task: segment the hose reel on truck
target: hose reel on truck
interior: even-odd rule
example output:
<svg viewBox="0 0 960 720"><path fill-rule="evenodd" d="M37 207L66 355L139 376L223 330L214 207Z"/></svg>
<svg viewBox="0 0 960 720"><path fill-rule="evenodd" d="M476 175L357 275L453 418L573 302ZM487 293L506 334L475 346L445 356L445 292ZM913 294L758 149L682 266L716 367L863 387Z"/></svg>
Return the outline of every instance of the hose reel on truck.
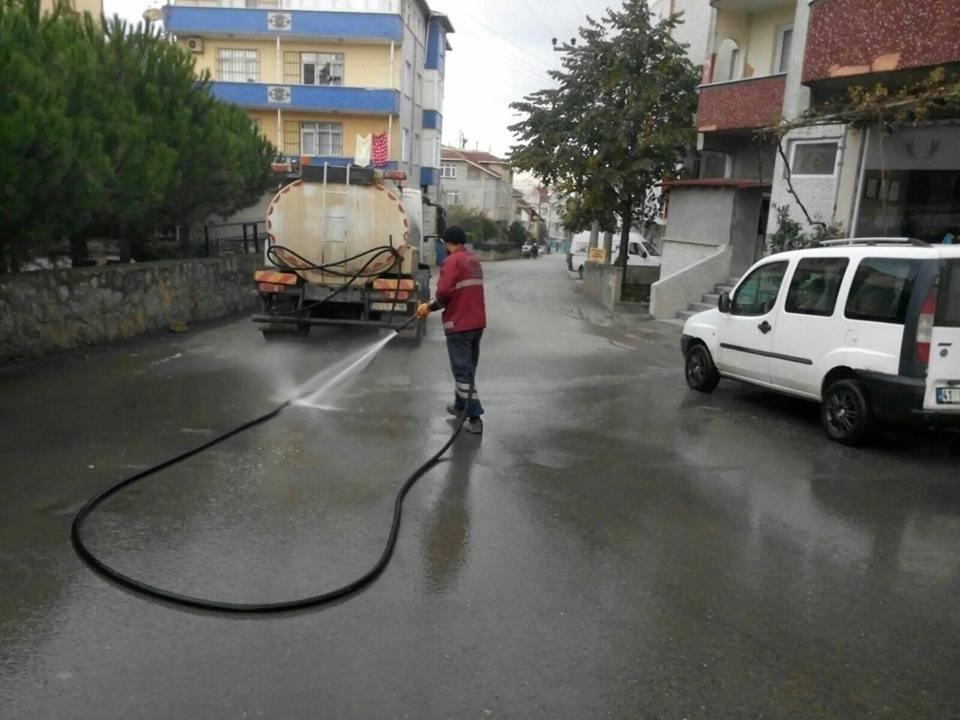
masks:
<svg viewBox="0 0 960 720"><path fill-rule="evenodd" d="M391 327L412 317L418 303L429 300L430 268L422 263L424 226L436 229L442 210L424 200L421 191L405 189L393 182L404 179L404 173L382 172L362 168L301 164L299 172L275 196L268 207L266 261L273 268L258 272L255 278L260 294L261 310L252 319L264 326L265 336L279 326L291 327L304 334L317 325ZM417 340L422 336L422 325L415 324Z"/></svg>

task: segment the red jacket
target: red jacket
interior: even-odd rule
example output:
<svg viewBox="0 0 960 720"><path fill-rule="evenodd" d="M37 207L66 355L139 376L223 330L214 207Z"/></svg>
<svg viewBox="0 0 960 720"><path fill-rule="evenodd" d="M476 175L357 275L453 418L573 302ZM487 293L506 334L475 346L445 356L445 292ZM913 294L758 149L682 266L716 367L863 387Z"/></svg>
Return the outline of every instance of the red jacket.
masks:
<svg viewBox="0 0 960 720"><path fill-rule="evenodd" d="M480 261L464 248L449 255L441 265L434 306L443 308L443 325L446 334L486 328L485 300L483 284L483 273Z"/></svg>

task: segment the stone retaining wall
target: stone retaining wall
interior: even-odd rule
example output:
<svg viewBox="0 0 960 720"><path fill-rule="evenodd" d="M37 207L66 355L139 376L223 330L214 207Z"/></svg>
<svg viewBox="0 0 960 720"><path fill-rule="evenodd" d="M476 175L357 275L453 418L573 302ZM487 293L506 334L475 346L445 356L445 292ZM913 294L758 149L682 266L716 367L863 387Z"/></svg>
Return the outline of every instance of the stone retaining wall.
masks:
<svg viewBox="0 0 960 720"><path fill-rule="evenodd" d="M242 255L220 258L180 260L27 273L0 277L0 365L41 357L49 353L130 338L143 333L167 327L173 321L186 323L217 318L254 309L257 299L251 275L263 263L260 255Z"/></svg>
<svg viewBox="0 0 960 720"><path fill-rule="evenodd" d="M584 264L583 287L585 296L597 301L610 311L616 309L624 300L622 291L623 271L622 266L588 262ZM639 300L647 301L649 297L649 288L660 278L660 266L627 266L627 284L633 288Z"/></svg>

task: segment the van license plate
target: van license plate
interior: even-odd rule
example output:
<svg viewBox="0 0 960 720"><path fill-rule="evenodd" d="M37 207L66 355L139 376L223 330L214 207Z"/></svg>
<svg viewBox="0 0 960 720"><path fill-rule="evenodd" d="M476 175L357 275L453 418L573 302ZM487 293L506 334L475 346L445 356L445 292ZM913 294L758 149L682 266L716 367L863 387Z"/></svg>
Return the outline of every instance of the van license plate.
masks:
<svg viewBox="0 0 960 720"><path fill-rule="evenodd" d="M960 404L960 389L948 388L937 388L937 404Z"/></svg>
<svg viewBox="0 0 960 720"><path fill-rule="evenodd" d="M389 312L393 312L404 313L409 311L408 303L404 302L399 302L395 303L389 302L375 302L370 305L372 311Z"/></svg>

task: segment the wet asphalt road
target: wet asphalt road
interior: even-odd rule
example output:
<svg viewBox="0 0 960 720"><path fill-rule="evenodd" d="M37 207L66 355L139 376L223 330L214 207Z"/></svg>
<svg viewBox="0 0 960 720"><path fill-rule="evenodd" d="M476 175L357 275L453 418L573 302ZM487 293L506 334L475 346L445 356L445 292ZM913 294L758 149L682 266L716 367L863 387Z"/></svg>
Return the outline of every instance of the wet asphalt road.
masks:
<svg viewBox="0 0 960 720"><path fill-rule="evenodd" d="M394 560L376 585L336 607L275 617L235 618L179 610L126 593L94 576L75 558L67 538L71 516L95 491L268 409L304 381L374 336L316 330L307 342L266 345L246 319L0 372L0 719L391 718L960 718L960 452L956 436L892 432L866 450L846 449L823 439L814 406L724 382L709 398L686 391L679 360L679 328L654 322L616 322L582 297L557 256L487 266L490 327L483 342L479 389L487 411L485 436L459 439L450 458L413 488ZM345 582L376 559L386 535L394 492L409 471L443 443L450 429L442 409L453 393L437 317L421 349L394 342L324 409L299 408L112 501L89 524L90 544L121 570L179 592L240 601L280 600L321 591Z"/></svg>

